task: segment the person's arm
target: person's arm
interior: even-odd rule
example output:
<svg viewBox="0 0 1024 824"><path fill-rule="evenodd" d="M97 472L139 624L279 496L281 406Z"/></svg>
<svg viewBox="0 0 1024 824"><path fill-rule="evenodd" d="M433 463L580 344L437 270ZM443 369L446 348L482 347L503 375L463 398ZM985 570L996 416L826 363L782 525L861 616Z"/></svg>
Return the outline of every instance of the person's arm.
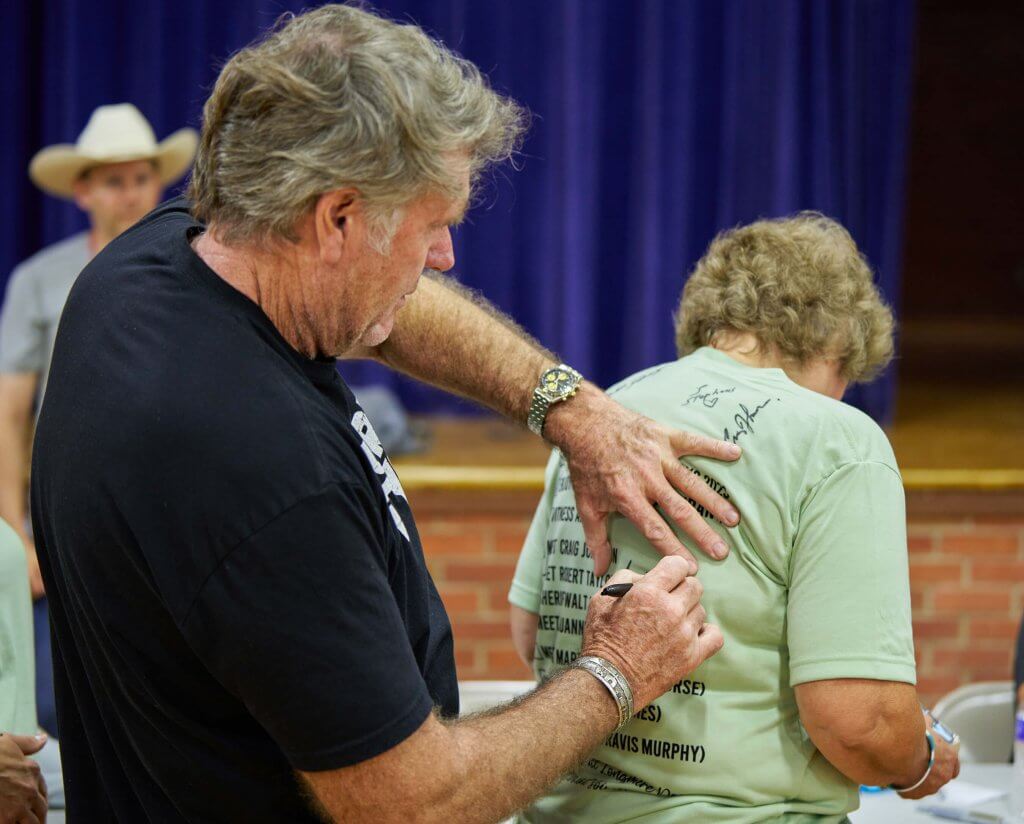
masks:
<svg viewBox="0 0 1024 824"><path fill-rule="evenodd" d="M496 822L527 805L610 734L617 724L617 708L606 689L589 673L570 669L520 700L496 710L445 724L432 717L401 744L370 760L338 770L300 773L333 821L362 822ZM622 569L609 580L638 582L623 599L591 598L581 654L601 656L618 666L632 686L636 710L641 709L720 648L723 640L717 628L705 625L698 580L686 577L688 566L676 558L665 558L644 578Z"/></svg>
<svg viewBox="0 0 1024 824"><path fill-rule="evenodd" d="M787 636L790 658L790 679L794 686L801 720L815 745L838 770L855 782L872 785L910 787L924 775L929 759L923 714L916 695L906 539L904 496L901 479L890 459L847 462L817 482L802 501L791 560L787 613ZM936 738L936 761L927 781L906 797L916 798L936 791L954 776L959 767L956 749ZM863 437L884 437L873 430Z"/></svg>
<svg viewBox="0 0 1024 824"><path fill-rule="evenodd" d="M32 408L39 377L35 372L22 373L0 374L0 518L9 523L22 539L28 556L29 574L33 597L38 599L43 593L42 580L34 548L25 531L26 503L26 489L25 485L29 456L29 433L32 422Z"/></svg>
<svg viewBox="0 0 1024 824"><path fill-rule="evenodd" d="M740 519L731 504L710 489L704 481L681 466L678 459L684 455L700 455L731 461L741 454L737 446L710 438L668 429L619 405L593 384L585 381L574 397L551 408L545 424L544 438L559 447L568 460L581 521L599 575L606 571L611 555L607 534L607 517L615 510L629 518L662 554L684 556L696 569L696 561L658 513L654 503L708 554L719 559L729 552L726 545L685 498L699 502L722 523L732 526ZM463 289L448 277L422 277L418 289L399 313L391 336L377 348L352 350L346 357L369 357L426 382L477 401L518 422L526 421L534 387L543 370L557 364L556 358L485 301Z"/></svg>
<svg viewBox="0 0 1024 824"><path fill-rule="evenodd" d="M510 604L510 629L514 646L519 656L527 666L532 667L538 628L537 624L538 618L538 613L529 611L514 604Z"/></svg>
<svg viewBox="0 0 1024 824"><path fill-rule="evenodd" d="M0 823L15 822L19 824L42 824L46 821L47 805L47 789L38 763L27 757L40 750L46 741L46 735L29 736L0 733Z"/></svg>
<svg viewBox="0 0 1024 824"><path fill-rule="evenodd" d="M929 760L929 750L925 737L926 723L913 684L859 679L835 679L799 684L795 689L801 721L815 745L833 766L854 782L866 785L908 787L916 783L926 771ZM959 773L958 748L933 735L936 748L935 762L927 781L911 793L906 794L908 798L920 798L935 792Z"/></svg>
<svg viewBox="0 0 1024 824"><path fill-rule="evenodd" d="M528 804L612 732L617 722L615 704L607 690L590 673L570 669L521 701L497 714L477 716L446 725L432 715L418 731L390 751L354 766L327 772L306 772L301 774L333 822L496 822Z"/></svg>
<svg viewBox="0 0 1024 824"><path fill-rule="evenodd" d="M33 598L43 595L43 585L34 546L25 533L26 497L25 480L28 466L29 430L32 424L32 408L40 372L46 367L46 353L39 295L30 270L18 266L10 275L0 313L0 516L12 526L23 540L26 550Z"/></svg>
<svg viewBox="0 0 1024 824"><path fill-rule="evenodd" d="M0 517L11 525L22 538L26 538L24 529L26 493L25 481L27 474L29 443L29 430L32 418L32 405L38 383L38 376L34 373L0 374Z"/></svg>
<svg viewBox="0 0 1024 824"><path fill-rule="evenodd" d="M561 465L561 454L553 449L545 473L545 488L534 514L518 559L508 597L510 605L510 628L514 646L521 659L532 669L537 631L537 625L544 571L547 559L547 534L553 503L556 482Z"/></svg>
<svg viewBox="0 0 1024 824"><path fill-rule="evenodd" d="M430 691L451 686L445 674L427 683L388 572L393 523L363 484L334 483L290 506L235 547L204 582L200 594L175 617L193 651L223 687L245 704L297 773L305 776L332 815L345 822L396 820L494 821L535 795L597 743L616 724L616 705L575 672L550 694L544 692L505 713L444 725L431 719L434 705L442 698ZM592 597L584 628L582 650L616 664L632 688L636 710L642 708L717 650L723 641L719 629L704 624L700 585L682 558L668 557L642 578L628 570L617 572L618 580L639 581L623 599ZM539 728L548 730L542 741L533 737ZM607 718L603 725L596 720L602 706ZM444 672L450 663L442 658L435 663Z"/></svg>

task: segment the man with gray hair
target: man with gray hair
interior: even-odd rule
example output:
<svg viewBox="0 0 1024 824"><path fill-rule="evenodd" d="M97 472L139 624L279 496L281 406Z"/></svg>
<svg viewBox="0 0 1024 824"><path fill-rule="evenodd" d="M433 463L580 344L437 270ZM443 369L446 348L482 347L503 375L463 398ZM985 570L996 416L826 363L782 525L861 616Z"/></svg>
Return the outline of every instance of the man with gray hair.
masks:
<svg viewBox="0 0 1024 824"><path fill-rule="evenodd" d="M33 521L52 608L68 806L74 821L496 821L527 803L616 728L721 647L718 628L705 624L693 559L653 506L680 523L700 549L722 558L726 546L685 501L687 496L732 525L739 516L677 461L681 453L735 459L735 447L661 427L620 407L487 306L438 275L454 266L450 227L461 220L480 171L513 153L524 124L521 108L490 90L477 70L420 32L348 6L327 6L289 21L227 62L207 103L190 198L167 202L103 251L80 277L64 313L36 441L32 491ZM337 357L370 357L487 405L529 426L567 454L594 565L592 587L602 586L611 554L605 529L608 512L621 510L667 556L644 577L621 571L609 580L635 583L629 599L593 598L579 661L522 701L491 714L460 720L450 624L428 573L405 492L371 425L334 368Z"/></svg>

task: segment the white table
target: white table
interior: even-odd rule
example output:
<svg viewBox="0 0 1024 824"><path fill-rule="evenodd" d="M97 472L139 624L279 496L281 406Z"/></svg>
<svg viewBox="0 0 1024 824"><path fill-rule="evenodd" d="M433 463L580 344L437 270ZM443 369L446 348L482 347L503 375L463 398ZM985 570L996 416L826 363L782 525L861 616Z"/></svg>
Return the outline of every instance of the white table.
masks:
<svg viewBox="0 0 1024 824"><path fill-rule="evenodd" d="M861 808L849 816L853 824L941 824L943 820L915 809L918 802L902 800L893 791L861 795ZM960 777L972 783L1008 791L1011 779L1011 765L967 764L962 767ZM1007 815L1009 810L1006 796L977 808L985 812ZM52 810L47 817L47 824L65 824L64 810ZM934 801L934 796L923 801Z"/></svg>
<svg viewBox="0 0 1024 824"><path fill-rule="evenodd" d="M891 791L876 793L861 793L861 808L849 816L852 824L939 824L945 820L916 809L919 804L935 803L936 795L918 801L906 801ZM964 764L958 779L967 781L973 784L1009 791L1013 767L1008 764ZM982 812L1008 816L1009 808L1007 795L974 809Z"/></svg>

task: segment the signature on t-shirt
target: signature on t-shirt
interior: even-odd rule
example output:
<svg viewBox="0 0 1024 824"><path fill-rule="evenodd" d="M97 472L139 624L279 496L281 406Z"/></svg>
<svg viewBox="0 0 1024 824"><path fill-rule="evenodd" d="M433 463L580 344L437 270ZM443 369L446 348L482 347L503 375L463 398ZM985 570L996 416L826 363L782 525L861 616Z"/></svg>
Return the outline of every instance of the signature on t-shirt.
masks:
<svg viewBox="0 0 1024 824"><path fill-rule="evenodd" d="M714 408L720 399L722 395L731 393L735 391L735 387L716 387L708 390L708 384L702 384L681 404L684 406L697 402L701 403L707 408Z"/></svg>
<svg viewBox="0 0 1024 824"><path fill-rule="evenodd" d="M739 441L740 437L746 434L755 434L753 422L756 417L773 399L767 398L752 410L742 403L739 404L739 411L732 417L736 427L736 432L731 432L727 426L724 430L723 440L735 443Z"/></svg>

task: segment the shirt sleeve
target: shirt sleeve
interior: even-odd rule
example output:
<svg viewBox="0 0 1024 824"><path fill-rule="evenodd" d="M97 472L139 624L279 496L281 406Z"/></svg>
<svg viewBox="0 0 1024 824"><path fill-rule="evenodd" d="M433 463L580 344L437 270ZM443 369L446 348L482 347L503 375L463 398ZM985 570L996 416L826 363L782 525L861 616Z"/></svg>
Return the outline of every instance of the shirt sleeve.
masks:
<svg viewBox="0 0 1024 824"><path fill-rule="evenodd" d="M38 301L25 269L16 268L9 279L5 298L0 315L0 373L41 372L46 368L44 331L38 321L39 313Z"/></svg>
<svg viewBox="0 0 1024 824"><path fill-rule="evenodd" d="M879 462L857 462L844 465L819 483L804 500L791 561L787 636L790 649L790 684L841 678L861 678L916 683L911 619L904 494L901 480L894 468Z"/></svg>
<svg viewBox="0 0 1024 824"><path fill-rule="evenodd" d="M547 530L550 519L556 479L561 462L561 453L557 450L553 450L545 472L545 489L537 508L520 554L508 597L510 603L530 612L539 613L540 609L541 586L546 558L546 542Z"/></svg>
<svg viewBox="0 0 1024 824"><path fill-rule="evenodd" d="M215 678L242 701L282 750L294 768L311 771L334 769L369 759L397 745L418 729L433 708L389 580L384 528L370 493L358 486L334 484L295 505L234 549L211 575L182 626L185 637Z"/></svg>

